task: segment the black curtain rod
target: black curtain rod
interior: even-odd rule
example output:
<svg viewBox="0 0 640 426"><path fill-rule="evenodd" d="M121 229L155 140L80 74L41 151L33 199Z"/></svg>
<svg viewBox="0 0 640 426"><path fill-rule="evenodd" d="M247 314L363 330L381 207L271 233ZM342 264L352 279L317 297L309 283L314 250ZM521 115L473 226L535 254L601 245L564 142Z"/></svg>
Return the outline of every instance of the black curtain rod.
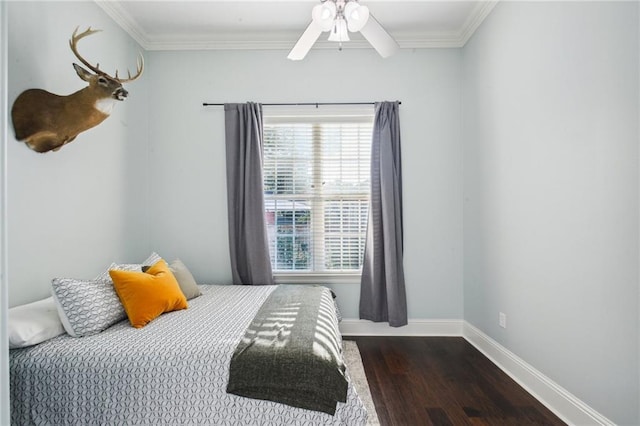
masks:
<svg viewBox="0 0 640 426"><path fill-rule="evenodd" d="M314 103L263 103L262 106L316 106L316 108L321 105L375 105L375 102L318 102ZM224 106L224 103L203 103L203 106ZM401 104L401 102L398 103Z"/></svg>

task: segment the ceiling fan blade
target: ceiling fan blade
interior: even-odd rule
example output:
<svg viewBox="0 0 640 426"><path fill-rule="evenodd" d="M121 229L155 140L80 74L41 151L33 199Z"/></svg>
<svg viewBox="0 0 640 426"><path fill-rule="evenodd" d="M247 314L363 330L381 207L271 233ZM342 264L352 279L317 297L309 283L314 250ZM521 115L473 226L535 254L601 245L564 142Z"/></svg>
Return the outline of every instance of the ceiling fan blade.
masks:
<svg viewBox="0 0 640 426"><path fill-rule="evenodd" d="M363 36L382 57L386 58L394 54L399 49L399 45L397 43L386 31L374 17L373 15L369 14L369 18L364 26L360 31Z"/></svg>
<svg viewBox="0 0 640 426"><path fill-rule="evenodd" d="M297 42L288 55L288 59L293 60L302 60L322 33L322 29L312 21Z"/></svg>

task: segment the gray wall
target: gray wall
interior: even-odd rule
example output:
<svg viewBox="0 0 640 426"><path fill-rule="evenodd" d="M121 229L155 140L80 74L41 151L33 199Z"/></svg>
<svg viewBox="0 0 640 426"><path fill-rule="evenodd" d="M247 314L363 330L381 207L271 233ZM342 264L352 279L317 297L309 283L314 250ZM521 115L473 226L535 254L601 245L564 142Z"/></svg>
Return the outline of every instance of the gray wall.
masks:
<svg viewBox="0 0 640 426"><path fill-rule="evenodd" d="M181 256L200 282L227 283L231 281L228 252L224 133L224 110L220 107L202 107L202 102L335 102L393 100L401 100L401 116L405 235L405 265L409 318L462 318L462 182L461 111L461 51L457 49L402 51L391 59L383 60L372 50L345 50L341 52L330 50L315 50L302 62L287 61L285 51L233 51L153 52L150 61L150 150L150 202L151 246L165 257ZM333 285L343 316L358 319L359 284Z"/></svg>
<svg viewBox="0 0 640 426"><path fill-rule="evenodd" d="M142 212L146 193L148 124L148 77L143 75L142 79L126 85L131 97L116 106L112 115L100 125L79 135L75 141L56 152L38 154L14 139L11 125L6 143L7 154L8 206L8 256L9 304L16 305L49 295L51 278L57 276L93 278L114 260L144 259L148 247ZM81 41L78 49L89 61L98 62L105 71L113 73L117 67L125 76L127 66L135 71L136 57L140 47L93 2L8 2L9 30L8 99L10 106L20 92L29 88L41 88L57 94L69 94L87 85L77 76L71 64L76 61L67 42L76 26L100 28L104 31Z"/></svg>
<svg viewBox="0 0 640 426"><path fill-rule="evenodd" d="M405 50L385 61L369 50L313 51L304 62L288 62L284 51L188 52L148 52L145 76L128 86L132 97L117 106L112 117L57 153L38 155L10 137L6 140L8 200L8 303L14 305L46 296L52 276L93 277L112 261L142 260L152 248L167 258L181 256L201 282L228 283L230 278L227 250L223 110L202 107L201 102L260 102L401 100L405 197L405 261L410 319L464 318L609 418L624 425L638 423L639 351L638 243L639 239L638 119L639 111L638 3L548 3L500 2L464 50ZM106 30L81 43L81 50L108 69L133 67L138 46L92 2L46 3L8 2L9 38L8 104L24 89L37 86L63 95L83 87L70 65L74 60L66 42L78 24ZM357 318L358 285L336 287L345 318ZM507 330L496 326L499 311L508 314Z"/></svg>
<svg viewBox="0 0 640 426"><path fill-rule="evenodd" d="M610 419L620 424L638 424L638 254L638 116L639 70L638 3L560 2L500 2L464 49L464 295L465 319ZM507 313L507 329L498 328L498 312Z"/></svg>

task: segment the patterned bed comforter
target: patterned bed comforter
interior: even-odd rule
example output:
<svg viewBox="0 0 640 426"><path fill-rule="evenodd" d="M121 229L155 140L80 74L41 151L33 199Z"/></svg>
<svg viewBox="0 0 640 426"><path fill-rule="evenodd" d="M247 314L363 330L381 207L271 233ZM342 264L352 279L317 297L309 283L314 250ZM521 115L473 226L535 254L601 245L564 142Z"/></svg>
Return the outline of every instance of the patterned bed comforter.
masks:
<svg viewBox="0 0 640 426"><path fill-rule="evenodd" d="M163 424L250 425L365 425L366 412L353 387L349 385L346 403L339 403L335 415L296 408L273 402L246 398L226 393L230 360L234 350L257 311L275 287L223 286L203 285L201 289L204 296L189 300L189 309L165 314L141 329L135 329L125 320L97 335L79 338L63 335L34 347L10 350L10 388L12 425L39 424L114 424L159 425Z"/></svg>

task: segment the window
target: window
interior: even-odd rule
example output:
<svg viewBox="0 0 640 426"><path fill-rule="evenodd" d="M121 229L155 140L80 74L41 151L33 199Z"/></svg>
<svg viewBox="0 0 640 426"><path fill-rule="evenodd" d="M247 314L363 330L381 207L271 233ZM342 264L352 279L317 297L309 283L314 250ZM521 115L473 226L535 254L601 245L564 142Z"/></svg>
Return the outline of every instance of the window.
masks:
<svg viewBox="0 0 640 426"><path fill-rule="evenodd" d="M305 275L359 274L362 266L367 222L370 186L370 157L373 120L373 106L364 110L360 107L328 111L300 107L295 111L273 108L264 108L264 181L265 211L272 268L276 276L288 274Z"/></svg>

